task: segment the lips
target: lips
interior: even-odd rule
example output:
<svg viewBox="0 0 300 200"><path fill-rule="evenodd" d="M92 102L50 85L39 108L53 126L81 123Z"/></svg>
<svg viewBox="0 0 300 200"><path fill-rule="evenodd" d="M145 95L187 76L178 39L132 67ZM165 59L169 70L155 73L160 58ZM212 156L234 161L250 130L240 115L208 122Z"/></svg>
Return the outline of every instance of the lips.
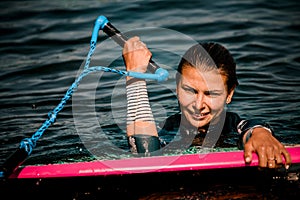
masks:
<svg viewBox="0 0 300 200"><path fill-rule="evenodd" d="M193 112L192 117L197 120L201 120L205 118L209 113L210 112L205 112L207 113L194 113Z"/></svg>

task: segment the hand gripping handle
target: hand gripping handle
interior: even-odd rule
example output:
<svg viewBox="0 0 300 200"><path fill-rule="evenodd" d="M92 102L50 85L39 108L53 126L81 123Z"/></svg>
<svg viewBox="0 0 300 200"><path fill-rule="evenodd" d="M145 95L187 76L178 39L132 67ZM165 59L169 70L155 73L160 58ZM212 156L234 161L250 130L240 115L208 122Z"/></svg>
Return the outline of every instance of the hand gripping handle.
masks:
<svg viewBox="0 0 300 200"><path fill-rule="evenodd" d="M95 26L92 37L92 42L96 42L97 41L98 31L101 30L102 30L118 44L122 47L124 47L124 43L129 39L124 35L117 29L111 24L105 16L102 15L98 17L96 21ZM152 73L153 73L158 76L155 76L158 81L164 81L168 79L169 73L165 69L161 68L151 59L150 59L148 67L148 70Z"/></svg>

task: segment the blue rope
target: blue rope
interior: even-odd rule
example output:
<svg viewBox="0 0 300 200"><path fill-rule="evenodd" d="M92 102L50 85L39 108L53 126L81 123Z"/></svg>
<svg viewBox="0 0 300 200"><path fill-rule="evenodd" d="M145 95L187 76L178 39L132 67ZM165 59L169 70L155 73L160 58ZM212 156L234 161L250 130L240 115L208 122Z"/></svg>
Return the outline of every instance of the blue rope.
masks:
<svg viewBox="0 0 300 200"><path fill-rule="evenodd" d="M30 138L26 138L21 141L19 148L24 150L30 155L33 149L36 145L37 140L41 137L46 130L55 122L58 114L63 108L67 102L72 96L72 95L76 90L81 80L90 73L100 71L116 73L122 75L127 76L131 76L136 78L145 79L151 79L159 81L165 81L165 73L162 69L161 75L159 72L155 74L140 73L120 70L99 66L90 67L90 62L96 48L98 32L108 21L103 15L97 18L94 27L90 44L90 49L86 59L86 63L82 72L69 88L59 104L51 111L48 114L48 118L36 132Z"/></svg>
<svg viewBox="0 0 300 200"><path fill-rule="evenodd" d="M28 154L29 156L36 145L37 140L41 137L47 128L55 122L58 114L63 108L67 102L72 96L72 95L77 89L82 79L90 73L100 71L117 73L118 74L127 76L129 73L126 71L119 70L106 67L98 66L94 66L83 70L83 71L80 75L73 83L69 88L59 104L51 111L48 114L48 118L37 131L33 134L31 138L27 138L23 139L20 143L20 148L24 148Z"/></svg>

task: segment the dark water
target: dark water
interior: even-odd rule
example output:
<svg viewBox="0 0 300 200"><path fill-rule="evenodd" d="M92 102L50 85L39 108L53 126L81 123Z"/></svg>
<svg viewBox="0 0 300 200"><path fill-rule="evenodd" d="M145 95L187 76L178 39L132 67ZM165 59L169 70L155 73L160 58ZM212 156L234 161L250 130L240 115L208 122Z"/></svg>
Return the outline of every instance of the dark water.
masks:
<svg viewBox="0 0 300 200"><path fill-rule="evenodd" d="M32 136L40 127L47 118L47 113L57 106L68 88L79 74L88 52L91 35L96 18L100 15L105 15L113 25L129 36L139 35L152 51L154 61L170 71L170 79L163 83L149 82L150 99L155 118L159 121L177 111L177 101L174 92L174 71L183 52L196 41L213 41L221 43L231 51L236 60L240 85L236 90L233 101L228 108L246 118L256 117L267 120L274 129L279 139L286 144L299 144L300 96L300 43L300 3L293 1L266 0L248 1L231 0L227 1L211 1L207 0L195 1L77 1L1 1L0 44L0 93L0 139L0 164L16 149L23 138ZM102 158L114 158L121 153L127 155L125 134L126 106L124 99L124 77L110 73L96 73L83 80L73 97L59 114L55 123L46 130L26 163L46 163L78 160L83 159L91 153ZM122 70L121 48L100 31L97 48L92 60L92 65L113 66ZM205 199L205 193L189 193L192 199ZM221 193L230 193L230 189L220 187ZM236 195L239 199L244 197L242 192ZM170 193L169 200L173 197ZM167 199L166 195L161 199Z"/></svg>

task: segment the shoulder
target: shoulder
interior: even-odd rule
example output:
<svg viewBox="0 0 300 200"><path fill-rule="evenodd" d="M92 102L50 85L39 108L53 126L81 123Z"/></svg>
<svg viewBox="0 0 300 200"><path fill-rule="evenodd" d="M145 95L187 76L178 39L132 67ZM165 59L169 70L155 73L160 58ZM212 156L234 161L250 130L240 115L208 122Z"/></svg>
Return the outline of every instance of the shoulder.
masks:
<svg viewBox="0 0 300 200"><path fill-rule="evenodd" d="M241 118L237 113L233 112L226 112L226 121L234 123L239 123L242 119Z"/></svg>
<svg viewBox="0 0 300 200"><path fill-rule="evenodd" d="M179 127L180 125L181 117L181 113L176 113L170 116L165 120L163 122L159 123L159 127L165 130L170 131L171 131Z"/></svg>
<svg viewBox="0 0 300 200"><path fill-rule="evenodd" d="M243 120L241 118L237 113L233 112L226 112L226 115L225 122L223 130L227 131L228 132L237 132L237 128L238 124Z"/></svg>

